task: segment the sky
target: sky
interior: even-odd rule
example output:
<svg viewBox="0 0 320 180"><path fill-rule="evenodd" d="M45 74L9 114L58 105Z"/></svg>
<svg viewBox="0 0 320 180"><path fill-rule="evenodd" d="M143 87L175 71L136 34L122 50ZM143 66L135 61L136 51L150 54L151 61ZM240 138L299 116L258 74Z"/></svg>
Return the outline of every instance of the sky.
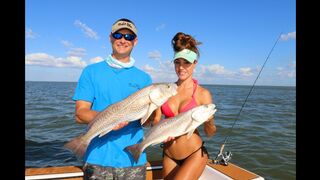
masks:
<svg viewBox="0 0 320 180"><path fill-rule="evenodd" d="M296 86L296 2L292 0L196 0L126 0L118 1L96 0L25 0L25 81L50 81L77 82L84 67L96 62L103 61L112 51L109 36L112 24L119 18L128 18L134 22L138 30L138 43L133 50L131 55L135 60L135 66L151 75L153 82L175 82L177 78L172 61L173 51L170 41L177 32L183 32L192 36L203 44L198 46L200 50L200 57L193 76L201 84L248 85L252 85L267 58L267 61L255 85L290 86ZM279 40L272 52L270 51L279 37Z"/></svg>

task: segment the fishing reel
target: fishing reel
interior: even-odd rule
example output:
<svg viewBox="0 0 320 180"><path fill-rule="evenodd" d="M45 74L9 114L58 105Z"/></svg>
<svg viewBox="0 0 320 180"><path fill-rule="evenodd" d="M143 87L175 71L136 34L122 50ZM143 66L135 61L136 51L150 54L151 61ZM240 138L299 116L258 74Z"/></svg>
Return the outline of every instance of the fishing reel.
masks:
<svg viewBox="0 0 320 180"><path fill-rule="evenodd" d="M214 164L219 164L227 166L229 161L231 160L232 155L231 151L228 151L224 153L222 154L223 153L219 153L215 159L213 161Z"/></svg>
<svg viewBox="0 0 320 180"><path fill-rule="evenodd" d="M229 161L231 160L232 155L231 151L226 151L228 152L223 153L224 145L225 144L223 144L220 149L218 155L216 157L213 161L214 164L219 164L227 166Z"/></svg>

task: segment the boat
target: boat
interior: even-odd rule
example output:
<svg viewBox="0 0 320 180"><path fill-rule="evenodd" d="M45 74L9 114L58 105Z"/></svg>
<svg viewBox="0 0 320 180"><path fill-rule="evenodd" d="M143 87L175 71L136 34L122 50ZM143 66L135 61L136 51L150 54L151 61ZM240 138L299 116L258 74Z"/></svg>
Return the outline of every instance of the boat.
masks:
<svg viewBox="0 0 320 180"><path fill-rule="evenodd" d="M214 164L212 160L209 159L205 168L199 180L212 180L210 179L219 180L264 180L264 178L254 173L240 167L232 163L228 163L228 165L218 164ZM25 180L43 180L47 179L60 180L83 180L83 172L81 166L57 166L58 167L29 168L25 168ZM147 163L147 169L146 180L151 180L162 179L162 172L161 174L162 166L162 161L160 160L158 161L151 161Z"/></svg>

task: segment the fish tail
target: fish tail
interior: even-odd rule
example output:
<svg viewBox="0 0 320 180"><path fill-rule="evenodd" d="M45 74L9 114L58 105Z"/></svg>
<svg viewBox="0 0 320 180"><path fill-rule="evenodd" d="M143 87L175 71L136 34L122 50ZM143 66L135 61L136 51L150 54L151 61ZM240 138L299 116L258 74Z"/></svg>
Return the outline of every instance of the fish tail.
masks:
<svg viewBox="0 0 320 180"><path fill-rule="evenodd" d="M64 147L70 150L74 153L79 157L82 158L87 148L88 144L84 139L83 136L85 135L80 135L76 137L65 144Z"/></svg>
<svg viewBox="0 0 320 180"><path fill-rule="evenodd" d="M136 144L129 146L124 149L129 152L134 158L136 163L138 162L140 155L142 151L140 147L140 144Z"/></svg>

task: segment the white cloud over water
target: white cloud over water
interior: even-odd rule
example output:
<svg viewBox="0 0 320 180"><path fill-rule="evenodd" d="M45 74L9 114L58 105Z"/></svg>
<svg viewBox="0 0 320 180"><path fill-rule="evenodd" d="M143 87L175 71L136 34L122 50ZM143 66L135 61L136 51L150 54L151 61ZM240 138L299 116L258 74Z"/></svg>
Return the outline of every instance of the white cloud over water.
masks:
<svg viewBox="0 0 320 180"><path fill-rule="evenodd" d="M291 62L287 65L284 67L279 67L275 68L277 69L277 75L281 78L295 78L296 76L296 63L297 62L293 61Z"/></svg>
<svg viewBox="0 0 320 180"><path fill-rule="evenodd" d="M223 75L230 75L234 74L234 73L230 71L225 69L225 67L219 64L213 64L209 65L201 65L201 72L207 72L207 71L212 74Z"/></svg>
<svg viewBox="0 0 320 180"><path fill-rule="evenodd" d="M257 73L256 70L249 67L242 67L236 70L231 70L226 68L220 64L208 64L206 65L202 64L198 64L195 69L193 74L194 78L199 79L204 83L215 83L217 78L218 79L237 81L248 79L252 79L252 76ZM173 63L170 61L165 61L161 59L161 51L155 50L148 53L148 57L155 60L158 63L153 65L147 64L142 67L143 70L150 74L154 82L173 82L177 80L177 77L175 72Z"/></svg>
<svg viewBox="0 0 320 180"><path fill-rule="evenodd" d="M69 56L65 58L57 57L44 53L33 53L25 56L25 64L27 65L51 67L66 68L82 68L88 65L87 64L87 63L79 58L81 57Z"/></svg>
<svg viewBox="0 0 320 180"><path fill-rule="evenodd" d="M241 74L241 75L246 76L252 76L253 74L252 69L248 67L244 68L240 68L240 70L239 70Z"/></svg>

